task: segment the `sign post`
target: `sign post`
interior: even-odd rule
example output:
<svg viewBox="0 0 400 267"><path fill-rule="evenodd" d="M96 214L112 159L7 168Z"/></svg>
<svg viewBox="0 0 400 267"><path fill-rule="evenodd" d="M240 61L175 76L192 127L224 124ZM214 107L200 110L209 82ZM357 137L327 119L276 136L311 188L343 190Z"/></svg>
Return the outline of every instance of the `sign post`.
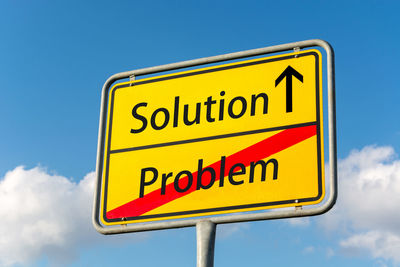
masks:
<svg viewBox="0 0 400 267"><path fill-rule="evenodd" d="M203 220L196 223L197 241L197 267L214 267L214 250L215 246L216 224L208 220Z"/></svg>
<svg viewBox="0 0 400 267"><path fill-rule="evenodd" d="M336 140L333 51L329 44L321 40L305 41L188 61L116 74L109 78L103 87L97 162L97 179L93 218L94 227L101 233L110 234L196 226L198 239L198 266L212 266L216 224L224 223L308 216L324 213L335 204L337 192L336 163ZM329 159L330 165L329 198L321 204L325 196L322 67L323 57L318 49L301 49L320 46L326 53L328 105ZM243 58L247 59L231 63L136 79L140 76ZM286 52L265 57L249 58L279 52ZM273 210L292 206L294 210ZM305 210L298 207L311 206ZM131 80L118 82L127 78Z"/></svg>

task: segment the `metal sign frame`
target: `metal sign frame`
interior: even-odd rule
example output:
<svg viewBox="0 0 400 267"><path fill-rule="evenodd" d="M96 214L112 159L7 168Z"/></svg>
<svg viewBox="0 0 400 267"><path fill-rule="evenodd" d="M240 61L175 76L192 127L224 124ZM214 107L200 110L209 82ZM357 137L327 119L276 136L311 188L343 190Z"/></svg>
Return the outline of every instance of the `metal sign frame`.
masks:
<svg viewBox="0 0 400 267"><path fill-rule="evenodd" d="M206 221L214 225L227 223L253 221L310 216L322 214L331 209L335 203L337 198L337 159L336 136L335 76L334 67L334 51L330 44L323 40L315 39L274 46L221 55L158 66L114 74L105 82L102 91L97 154L96 173L97 180L96 180L92 221L94 226L97 231L103 234L113 234L156 230L197 226L201 226ZM329 173L330 177L329 186L329 197L326 202L319 206L305 209L282 210L245 214L239 214L176 220L169 220L165 221L134 224L126 224L118 226L103 226L100 221L100 209L102 174L105 138L105 132L107 116L108 93L113 84L119 80L145 75L214 63L262 55L293 50L297 51L301 48L320 47L326 51L328 110L329 153Z"/></svg>

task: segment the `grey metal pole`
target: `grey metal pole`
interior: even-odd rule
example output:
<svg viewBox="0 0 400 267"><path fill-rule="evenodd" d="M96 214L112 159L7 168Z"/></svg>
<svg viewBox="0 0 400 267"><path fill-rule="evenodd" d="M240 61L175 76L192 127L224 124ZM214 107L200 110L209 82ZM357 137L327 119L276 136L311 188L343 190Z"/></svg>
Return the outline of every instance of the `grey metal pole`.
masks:
<svg viewBox="0 0 400 267"><path fill-rule="evenodd" d="M208 220L203 220L196 223L197 243L197 267L214 267L214 254L215 242L216 228L216 224Z"/></svg>

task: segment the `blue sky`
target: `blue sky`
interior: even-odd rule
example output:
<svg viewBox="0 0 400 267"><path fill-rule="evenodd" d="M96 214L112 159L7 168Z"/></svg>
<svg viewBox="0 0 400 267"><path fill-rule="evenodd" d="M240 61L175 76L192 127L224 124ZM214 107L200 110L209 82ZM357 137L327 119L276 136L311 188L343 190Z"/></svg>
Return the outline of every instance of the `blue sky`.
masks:
<svg viewBox="0 0 400 267"><path fill-rule="evenodd" d="M156 266L163 264L178 266L194 266L196 253L194 228L105 237L95 232L90 222L92 181L95 168L101 88L107 77L118 72L302 40L318 38L330 42L335 50L336 70L338 147L340 187L338 205L327 215L301 220L280 220L218 226L215 257L215 266L394 266L399 265L400 237L400 216L396 216L396 201L400 192L400 163L397 155L400 151L400 141L398 67L400 34L398 16L400 5L397 1L111 1L5 1L0 2L0 84L1 88L0 107L1 128L0 135L0 194L2 214L0 245L0 256L2 265L31 266L108 266L128 264L135 266ZM39 235L37 229L53 229L52 233ZM71 194L85 203L71 200ZM78 209L83 208L72 215L67 211Z"/></svg>

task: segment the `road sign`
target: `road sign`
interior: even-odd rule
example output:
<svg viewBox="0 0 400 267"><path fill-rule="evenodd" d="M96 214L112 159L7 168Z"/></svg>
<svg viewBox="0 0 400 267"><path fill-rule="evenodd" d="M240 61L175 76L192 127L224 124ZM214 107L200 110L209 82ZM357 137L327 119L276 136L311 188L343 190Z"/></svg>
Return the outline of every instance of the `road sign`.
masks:
<svg viewBox="0 0 400 267"><path fill-rule="evenodd" d="M101 147L100 192L98 199L100 206L99 216L103 225L111 225L185 218L284 207L309 205L319 203L324 197L322 86L321 53L317 50L307 50L164 75L118 83L107 92L106 120L103 131L104 141Z"/></svg>

